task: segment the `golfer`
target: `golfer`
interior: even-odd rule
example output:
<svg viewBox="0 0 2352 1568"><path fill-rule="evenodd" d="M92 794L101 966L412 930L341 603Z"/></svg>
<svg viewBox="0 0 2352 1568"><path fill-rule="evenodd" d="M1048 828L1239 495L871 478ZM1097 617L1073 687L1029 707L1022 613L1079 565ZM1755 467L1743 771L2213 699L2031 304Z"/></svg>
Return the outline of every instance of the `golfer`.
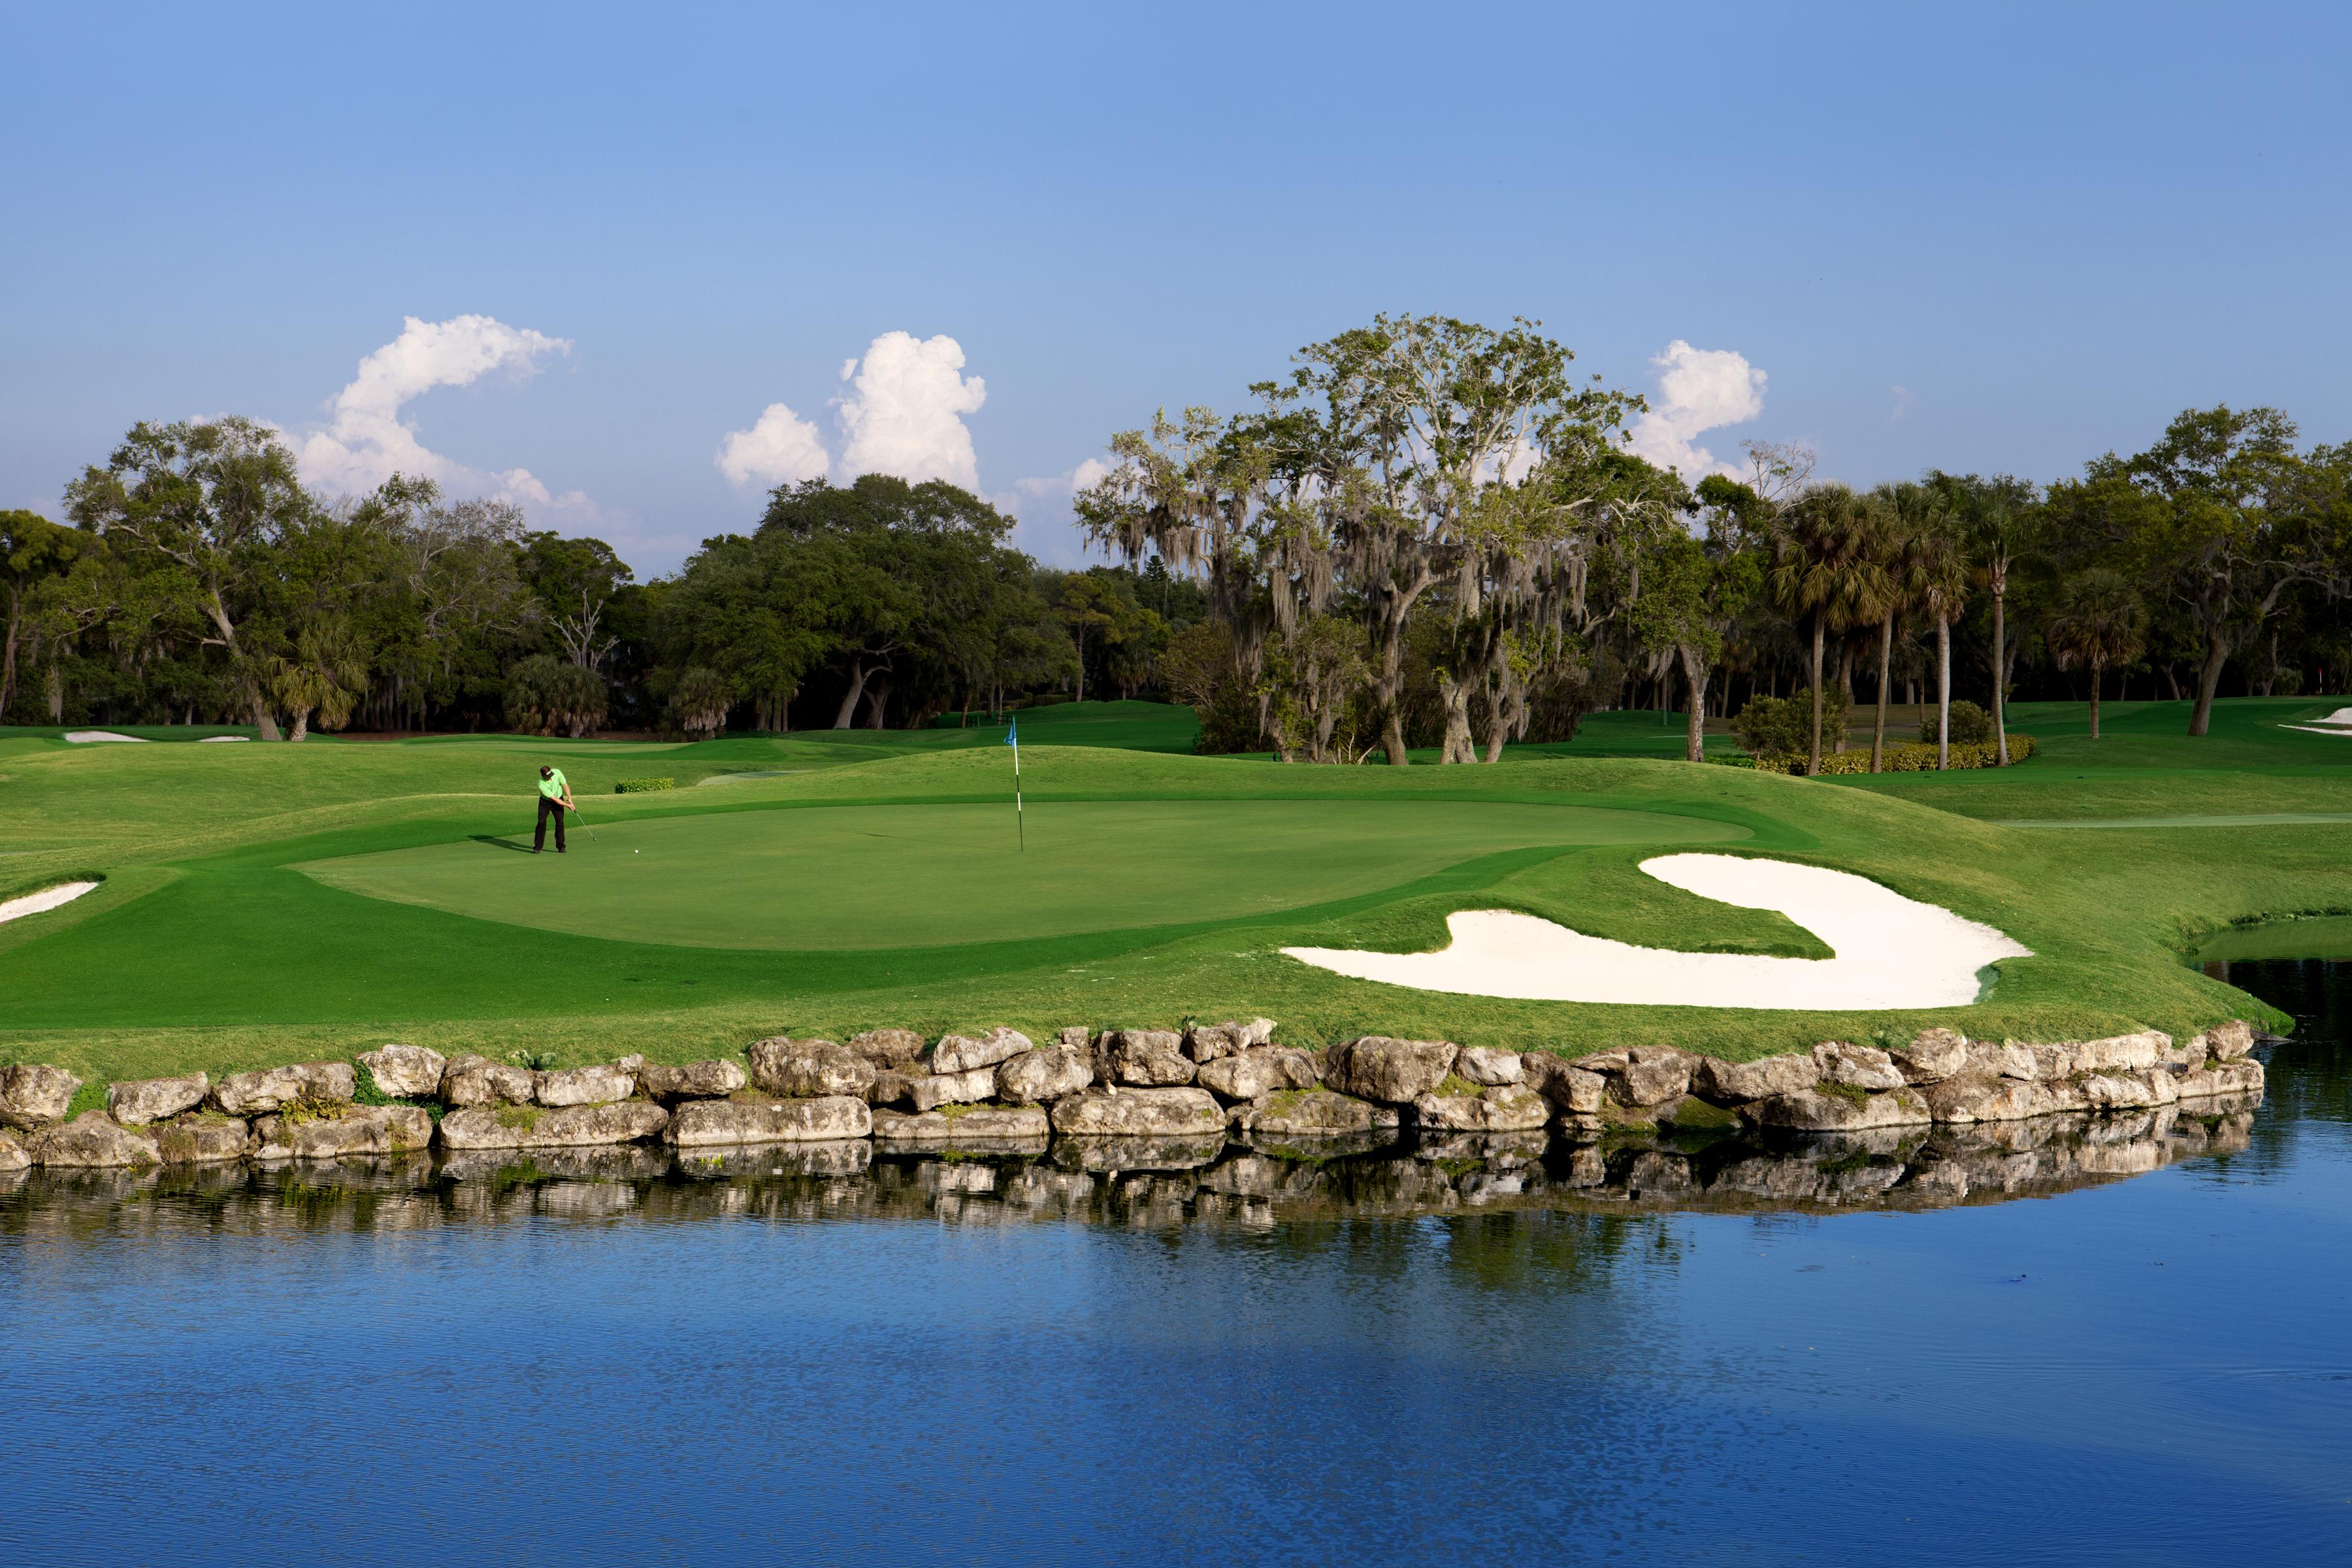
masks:
<svg viewBox="0 0 2352 1568"><path fill-rule="evenodd" d="M532 852L536 854L543 848L549 820L552 817L555 826L556 853L565 853L565 812L577 810L570 792L567 779L560 769L543 763L540 768L538 813Z"/></svg>

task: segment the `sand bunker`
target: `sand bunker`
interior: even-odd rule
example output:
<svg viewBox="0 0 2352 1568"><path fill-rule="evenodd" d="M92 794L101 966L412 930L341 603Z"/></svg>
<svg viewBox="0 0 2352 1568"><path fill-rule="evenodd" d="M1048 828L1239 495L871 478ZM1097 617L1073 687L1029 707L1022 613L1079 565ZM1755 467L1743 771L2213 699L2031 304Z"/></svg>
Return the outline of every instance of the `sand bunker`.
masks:
<svg viewBox="0 0 2352 1568"><path fill-rule="evenodd" d="M1727 905L1779 911L1819 936L1835 955L1827 960L1671 952L1591 937L1534 916L1502 910L1460 911L1448 917L1453 943L1442 952L1411 954L1301 948L1282 950L1307 963L1350 976L1425 990L1518 999L1794 1010L1917 1008L1969 1005L1979 996L1979 970L2002 958L2031 956L2031 952L1999 931L1850 873L1788 862L1688 852L1645 860L1641 869L1671 885Z"/></svg>
<svg viewBox="0 0 2352 1568"><path fill-rule="evenodd" d="M217 735L199 738L199 743L245 742L250 741L251 737L237 735Z"/></svg>
<svg viewBox="0 0 2352 1568"><path fill-rule="evenodd" d="M2289 724L2284 727L2309 732L2339 735L2352 735L2352 708L2340 708L2326 717L2308 723Z"/></svg>
<svg viewBox="0 0 2352 1568"><path fill-rule="evenodd" d="M96 889L100 885L97 881L82 880L58 885L32 894L0 902L0 923L55 909Z"/></svg>
<svg viewBox="0 0 2352 1568"><path fill-rule="evenodd" d="M63 739L69 743L99 743L103 742L144 743L146 739L108 731L72 731L64 732Z"/></svg>

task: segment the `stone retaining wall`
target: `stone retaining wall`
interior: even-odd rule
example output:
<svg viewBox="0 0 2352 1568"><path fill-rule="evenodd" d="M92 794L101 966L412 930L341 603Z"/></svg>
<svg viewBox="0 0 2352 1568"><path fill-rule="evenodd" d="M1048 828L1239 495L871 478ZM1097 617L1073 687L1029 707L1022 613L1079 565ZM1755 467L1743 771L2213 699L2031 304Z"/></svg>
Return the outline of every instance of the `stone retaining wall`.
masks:
<svg viewBox="0 0 2352 1568"><path fill-rule="evenodd" d="M312 1062L208 1079L205 1074L109 1085L106 1108L65 1120L80 1081L58 1068L16 1065L0 1072L0 1170L298 1160L411 1152L573 1149L657 1142L679 1152L861 1141L908 1150L1016 1148L1066 1140L1109 1152L1118 1140L1346 1139L1410 1129L1425 1137L1555 1131L1589 1142L1626 1127L1772 1129L1824 1133L2009 1121L2076 1111L2130 1111L2260 1094L2264 1081L2250 1025L2233 1020L2178 1045L2158 1031L2053 1044L1977 1041L1935 1027L1898 1048L1832 1040L1804 1053L1738 1064L1667 1047L1639 1047L1577 1057L1368 1036L1317 1051L1274 1043L1271 1019L1173 1029L1066 1030L1045 1046L1007 1027L928 1041L906 1029L874 1030L846 1042L773 1037L748 1047L745 1067L722 1059L664 1068L632 1056L612 1064L545 1071L392 1044L349 1062ZM358 1103L362 1071L377 1097L436 1103Z"/></svg>
<svg viewBox="0 0 2352 1568"><path fill-rule="evenodd" d="M1025 1222L1265 1226L1278 1222L1513 1211L1810 1213L1927 1209L2048 1196L2247 1147L2254 1116L2248 1101L2224 1099L2125 1113L2078 1113L2009 1122L1790 1136L1761 1131L1696 1141L1631 1131L1591 1143L1540 1131L1289 1140L1248 1133L1202 1138L1066 1138L981 1157L907 1152L870 1139L678 1152L653 1143L314 1161L30 1171L0 1177L0 1195L22 1194L5 1213L17 1235L89 1228L90 1205L105 1205L143 1234L185 1225L208 1237L327 1229L380 1231L527 1218L903 1218L989 1226Z"/></svg>

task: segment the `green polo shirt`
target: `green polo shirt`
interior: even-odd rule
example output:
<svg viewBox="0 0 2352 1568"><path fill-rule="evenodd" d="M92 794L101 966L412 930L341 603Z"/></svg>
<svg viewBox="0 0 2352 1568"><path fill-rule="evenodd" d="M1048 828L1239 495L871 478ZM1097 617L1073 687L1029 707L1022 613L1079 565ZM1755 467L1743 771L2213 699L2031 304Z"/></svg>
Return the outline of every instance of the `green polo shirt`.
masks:
<svg viewBox="0 0 2352 1568"><path fill-rule="evenodd" d="M567 792L568 783L562 771L557 768L539 782L539 793L548 799L560 801Z"/></svg>

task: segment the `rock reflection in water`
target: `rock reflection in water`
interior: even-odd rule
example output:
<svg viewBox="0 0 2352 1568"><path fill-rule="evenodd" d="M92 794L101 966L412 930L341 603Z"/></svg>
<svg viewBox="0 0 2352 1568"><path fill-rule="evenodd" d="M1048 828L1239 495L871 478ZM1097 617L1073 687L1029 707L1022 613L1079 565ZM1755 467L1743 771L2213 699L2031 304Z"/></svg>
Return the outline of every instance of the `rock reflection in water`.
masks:
<svg viewBox="0 0 2352 1568"><path fill-rule="evenodd" d="M1234 1142L1219 1137L1073 1139L974 1152L906 1152L859 1141L687 1153L632 1147L288 1164L19 1173L0 1179L0 1230L26 1235L100 1226L114 1234L196 1227L231 1234L314 1228L386 1230L533 1216L571 1221L693 1221L717 1217L919 1219L991 1224L1067 1220L1121 1226L1240 1225L1504 1210L1798 1212L1928 1208L2051 1195L2246 1147L2253 1125L2252 1100L2123 1114L1785 1138L1580 1144L1539 1133Z"/></svg>

